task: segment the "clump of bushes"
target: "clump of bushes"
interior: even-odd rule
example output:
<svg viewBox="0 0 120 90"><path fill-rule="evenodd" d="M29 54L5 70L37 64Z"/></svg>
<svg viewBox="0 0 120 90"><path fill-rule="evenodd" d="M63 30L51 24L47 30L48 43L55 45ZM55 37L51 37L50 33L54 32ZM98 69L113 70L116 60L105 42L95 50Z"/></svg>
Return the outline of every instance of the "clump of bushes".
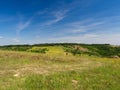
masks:
<svg viewBox="0 0 120 90"><path fill-rule="evenodd" d="M84 44L68 43L53 43L49 44L45 43L47 44L43 44L29 45L14 45L0 46L0 50L4 50L19 51L27 51L39 53L45 53L49 50L48 49L44 47L49 46L54 46L52 47L57 46L63 46L65 51L65 52L70 53L74 55L77 55L86 54L90 56L92 55L96 56L105 57L112 57L116 56L120 57L120 46L115 46L108 44Z"/></svg>
<svg viewBox="0 0 120 90"><path fill-rule="evenodd" d="M64 50L66 52L68 52L74 55L74 56L78 54L81 55L82 52L79 47L78 47L68 46L70 47L65 47Z"/></svg>
<svg viewBox="0 0 120 90"><path fill-rule="evenodd" d="M46 48L34 47L33 47L27 51L29 51L29 52L42 53L47 53L45 52L50 51Z"/></svg>
<svg viewBox="0 0 120 90"><path fill-rule="evenodd" d="M6 50L17 51L26 51L32 47L33 46L25 45L10 45L6 46L0 46L1 51L2 50Z"/></svg>
<svg viewBox="0 0 120 90"><path fill-rule="evenodd" d="M86 48L82 47L78 45L75 45L71 46L65 46L64 51L70 53L75 56L76 55L86 54L90 56L95 55L96 56L100 56L99 53L95 52L91 50L89 50Z"/></svg>

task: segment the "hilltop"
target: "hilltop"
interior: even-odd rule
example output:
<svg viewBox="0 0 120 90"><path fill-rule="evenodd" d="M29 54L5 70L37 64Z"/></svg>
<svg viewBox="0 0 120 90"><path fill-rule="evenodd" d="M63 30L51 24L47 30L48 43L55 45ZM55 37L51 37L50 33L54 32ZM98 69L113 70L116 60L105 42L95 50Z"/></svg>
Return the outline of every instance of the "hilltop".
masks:
<svg viewBox="0 0 120 90"><path fill-rule="evenodd" d="M119 84L120 80L119 78L120 74L120 59L118 58L106 58L108 54L106 55L103 54L98 52L102 47L103 49L100 51L104 51L104 48L110 49L114 49L113 50L117 47L113 47L110 45L81 45L77 44L73 45L73 44L70 45L66 44L60 45L55 45L51 44L53 45L24 45L14 46L16 45L8 46L2 46L0 52L0 87L1 85L0 90L119 90L120 86ZM91 54L92 51L96 51L95 52Z"/></svg>
<svg viewBox="0 0 120 90"><path fill-rule="evenodd" d="M0 46L0 49L3 50L19 51L31 52L42 53L57 54L65 54L65 52L67 56L67 54L80 55L87 55L91 56L106 57L120 57L120 46L115 46L108 44L84 44L68 43L52 43L50 44L43 44L27 45L12 45Z"/></svg>

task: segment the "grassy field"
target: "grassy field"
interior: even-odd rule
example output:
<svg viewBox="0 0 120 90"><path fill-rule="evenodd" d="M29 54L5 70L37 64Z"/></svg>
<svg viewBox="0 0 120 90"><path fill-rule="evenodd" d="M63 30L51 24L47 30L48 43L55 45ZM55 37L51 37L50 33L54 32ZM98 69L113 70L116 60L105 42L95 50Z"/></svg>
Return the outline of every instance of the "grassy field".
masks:
<svg viewBox="0 0 120 90"><path fill-rule="evenodd" d="M92 56L88 56L84 55L80 56L72 56L71 54L67 55L66 56L62 48L63 47L55 47L49 46L51 47L46 47L50 49L49 50L46 54L33 53L29 52L6 51L0 51L0 90L120 90L120 84L119 86L120 80L120 59L108 58L103 58Z"/></svg>

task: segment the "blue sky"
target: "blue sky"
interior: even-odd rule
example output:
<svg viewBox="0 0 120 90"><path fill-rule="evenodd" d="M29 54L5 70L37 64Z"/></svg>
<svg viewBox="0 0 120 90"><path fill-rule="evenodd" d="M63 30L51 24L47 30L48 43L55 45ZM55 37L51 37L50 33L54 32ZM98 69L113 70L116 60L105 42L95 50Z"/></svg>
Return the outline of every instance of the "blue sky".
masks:
<svg viewBox="0 0 120 90"><path fill-rule="evenodd" d="M27 44L48 43L59 43L66 42L71 43L69 42L76 43L90 43L88 44L95 43L107 43L116 45L120 45L120 0L0 0L0 45L17 44Z"/></svg>

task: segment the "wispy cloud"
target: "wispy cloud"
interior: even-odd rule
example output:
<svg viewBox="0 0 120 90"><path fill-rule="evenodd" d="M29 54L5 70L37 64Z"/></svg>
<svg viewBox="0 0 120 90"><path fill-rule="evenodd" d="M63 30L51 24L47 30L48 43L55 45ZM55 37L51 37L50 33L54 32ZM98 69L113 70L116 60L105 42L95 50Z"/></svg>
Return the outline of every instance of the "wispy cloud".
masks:
<svg viewBox="0 0 120 90"><path fill-rule="evenodd" d="M21 21L18 23L16 31L19 36L19 34L20 32L28 27L29 27L29 26L31 23L31 19L25 22Z"/></svg>
<svg viewBox="0 0 120 90"><path fill-rule="evenodd" d="M100 36L97 34L84 34L83 37L88 38L96 38Z"/></svg>
<svg viewBox="0 0 120 90"><path fill-rule="evenodd" d="M101 25L105 23L103 22L96 22L88 25L82 25L78 27L73 27L76 28L70 31L73 33L86 32L90 30L92 30L96 28L99 28L97 27Z"/></svg>
<svg viewBox="0 0 120 90"><path fill-rule="evenodd" d="M58 37L54 38L50 38L49 41L50 42L63 42L72 43L70 42L75 43L88 43L86 44L90 43L88 44L94 44L98 43L101 44L105 43L106 44L107 43L115 45L119 45L120 44L120 40L119 37L120 39L120 34L111 34L107 33L107 35L105 34L98 34L92 33L94 34L86 34L82 35L70 36Z"/></svg>
<svg viewBox="0 0 120 90"><path fill-rule="evenodd" d="M68 42L83 43L102 43L100 44L104 43L108 43L111 44L118 45L120 44L120 40L119 37L120 39L119 29L120 29L119 27L114 27L115 25L116 23L117 25L118 26L119 22L114 22L117 20L114 20L118 17L110 17L112 18L107 19L109 18L99 19L89 19L81 21L74 22L66 24L69 26L69 27L64 30L64 35L53 37L54 38L49 39L50 41L59 42ZM73 34L66 34L68 33L75 33ZM96 30L92 32L90 30ZM114 23L114 26L113 25ZM82 33L83 32L85 33Z"/></svg>
<svg viewBox="0 0 120 90"><path fill-rule="evenodd" d="M66 33L75 33L86 32L90 30L94 30L94 29L98 28L106 23L106 21L103 21L90 18L91 19L87 19L74 22L68 23L66 24L67 28L65 29Z"/></svg>
<svg viewBox="0 0 120 90"><path fill-rule="evenodd" d="M3 39L5 37L1 36L0 35L0 39Z"/></svg>
<svg viewBox="0 0 120 90"><path fill-rule="evenodd" d="M22 33L20 32L28 28L31 24L35 17L38 13L34 13L36 14L32 14L34 15L28 18L20 14L18 15L18 19L19 21L17 25L16 26L16 32L19 37L19 34ZM27 20L26 21L26 19L27 19Z"/></svg>
<svg viewBox="0 0 120 90"><path fill-rule="evenodd" d="M84 0L79 0L81 1L74 1L70 3L69 2L66 6L66 4L62 4L61 7L58 7L52 11L48 9L43 10L45 11L40 11L36 13L39 15L43 15L44 14L48 16L51 16L51 18L46 18L48 19L44 21L46 22L38 23L39 25L37 26L49 26L57 23L63 20L68 16L69 16L69 12L70 12L79 6L83 6L80 4L85 3L86 3ZM89 5L88 6L88 1L87 4L88 7L90 4L90 2L93 0L90 0Z"/></svg>
<svg viewBox="0 0 120 90"><path fill-rule="evenodd" d="M0 23L10 22L16 19L15 18L14 16L8 16L10 17L6 16L0 16Z"/></svg>
<svg viewBox="0 0 120 90"><path fill-rule="evenodd" d="M66 17L68 12L70 11L68 10L62 10L58 11L54 11L50 14L52 15L54 19L52 20L50 20L43 24L44 25L51 25L56 23L62 20Z"/></svg>
<svg viewBox="0 0 120 90"><path fill-rule="evenodd" d="M46 10L45 8L42 12L41 10L37 12L36 11L36 15L42 15L47 13L48 11L47 7Z"/></svg>
<svg viewBox="0 0 120 90"><path fill-rule="evenodd" d="M69 40L67 41L71 40L75 40L74 41L83 39L84 38L85 39L86 38L90 39L88 38L95 38L100 36L97 34L82 34L80 35L69 36L59 37L53 38L50 40L67 40L65 41Z"/></svg>
<svg viewBox="0 0 120 90"><path fill-rule="evenodd" d="M14 38L13 40L12 38L12 42L19 43L20 43L20 40L18 38Z"/></svg>

